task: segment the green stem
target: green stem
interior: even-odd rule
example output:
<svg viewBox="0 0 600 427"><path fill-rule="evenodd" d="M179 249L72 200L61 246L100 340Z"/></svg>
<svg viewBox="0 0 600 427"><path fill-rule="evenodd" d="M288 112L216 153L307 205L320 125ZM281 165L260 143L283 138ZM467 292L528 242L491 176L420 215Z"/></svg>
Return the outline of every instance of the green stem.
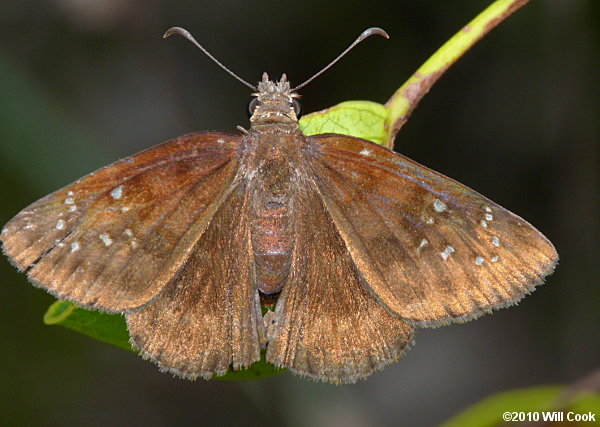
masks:
<svg viewBox="0 0 600 427"><path fill-rule="evenodd" d="M432 55L390 98L385 105L388 110L388 141L393 142L396 134L406 122L408 118L423 97L433 85L459 58L492 29L502 22L514 12L526 4L530 0L497 0L461 29Z"/></svg>

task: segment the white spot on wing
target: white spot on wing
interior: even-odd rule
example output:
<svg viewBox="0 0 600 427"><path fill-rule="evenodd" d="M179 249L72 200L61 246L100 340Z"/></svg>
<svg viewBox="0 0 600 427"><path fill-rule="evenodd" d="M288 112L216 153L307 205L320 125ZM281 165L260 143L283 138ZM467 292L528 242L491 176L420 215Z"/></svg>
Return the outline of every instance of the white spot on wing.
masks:
<svg viewBox="0 0 600 427"><path fill-rule="evenodd" d="M491 208L486 206L485 209L486 212L491 213L492 211L492 209Z"/></svg>
<svg viewBox="0 0 600 427"><path fill-rule="evenodd" d="M72 204L74 203L74 199L71 197L67 197L69 198L66 198L64 203L67 204Z"/></svg>
<svg viewBox="0 0 600 427"><path fill-rule="evenodd" d="M435 211L439 212L443 212L444 211L447 209L447 205L443 202L437 199L434 202L434 207Z"/></svg>
<svg viewBox="0 0 600 427"><path fill-rule="evenodd" d="M418 249L422 249L424 247L429 243L427 239L422 239L418 248Z"/></svg>
<svg viewBox="0 0 600 427"><path fill-rule="evenodd" d="M123 187L124 186L120 185L119 186L113 189L110 193L111 196L115 199L119 199L122 197L122 193Z"/></svg>
<svg viewBox="0 0 600 427"><path fill-rule="evenodd" d="M499 259L499 257L497 256L495 256L491 258L492 263L493 262L497 262Z"/></svg>
<svg viewBox="0 0 600 427"><path fill-rule="evenodd" d="M455 249L451 246L447 246L444 250L444 251L440 253L441 257L445 260L447 260L451 253L455 252Z"/></svg>
<svg viewBox="0 0 600 427"><path fill-rule="evenodd" d="M481 220L480 223L482 227L486 228L488 224L487 223L485 220Z"/></svg>
<svg viewBox="0 0 600 427"><path fill-rule="evenodd" d="M71 212L75 212L77 209L78 208L74 205L70 206L69 206L68 210Z"/></svg>
<svg viewBox="0 0 600 427"><path fill-rule="evenodd" d="M57 230L61 230L64 229L66 224L64 220L60 219L62 220L58 220L55 227Z"/></svg>
<svg viewBox="0 0 600 427"><path fill-rule="evenodd" d="M132 231L129 229L125 229L124 232L124 234L128 236L128 237L132 237L133 235Z"/></svg>
<svg viewBox="0 0 600 427"><path fill-rule="evenodd" d="M132 248L134 249L138 247L138 245L136 241L134 240L132 240L131 243Z"/></svg>
<svg viewBox="0 0 600 427"><path fill-rule="evenodd" d="M104 243L106 246L110 246L113 242L109 235L107 234L100 234L99 237Z"/></svg>
<svg viewBox="0 0 600 427"><path fill-rule="evenodd" d="M80 248L80 246L78 242L75 242L71 243L71 253L73 253L79 250Z"/></svg>
<svg viewBox="0 0 600 427"><path fill-rule="evenodd" d="M500 245L500 239L496 236L495 235L492 239L492 244L497 247L501 246Z"/></svg>
<svg viewBox="0 0 600 427"><path fill-rule="evenodd" d="M485 219L488 221L492 221L493 220L493 216L492 215L488 213L488 214L485 215Z"/></svg>
<svg viewBox="0 0 600 427"><path fill-rule="evenodd" d="M68 191L67 195L69 196L73 196L74 194L74 192L72 191Z"/></svg>
<svg viewBox="0 0 600 427"><path fill-rule="evenodd" d="M130 208L128 207L122 207L121 210L122 212L126 212L130 210Z"/></svg>
<svg viewBox="0 0 600 427"><path fill-rule="evenodd" d="M433 224L434 222L433 218L428 218L426 221L427 224Z"/></svg>
<svg viewBox="0 0 600 427"><path fill-rule="evenodd" d="M369 156L371 154L371 150L367 149L364 149L360 150L359 154L366 156Z"/></svg>
<svg viewBox="0 0 600 427"><path fill-rule="evenodd" d="M484 258L480 256L477 256L475 260L475 264L479 266L483 264L484 260Z"/></svg>

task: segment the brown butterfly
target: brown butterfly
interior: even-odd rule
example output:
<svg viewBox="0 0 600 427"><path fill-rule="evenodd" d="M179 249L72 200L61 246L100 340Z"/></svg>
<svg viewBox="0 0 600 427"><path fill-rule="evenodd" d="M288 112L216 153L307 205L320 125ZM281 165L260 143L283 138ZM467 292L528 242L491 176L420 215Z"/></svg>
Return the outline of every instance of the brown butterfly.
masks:
<svg viewBox="0 0 600 427"><path fill-rule="evenodd" d="M2 231L3 250L19 270L24 270L33 284L80 306L125 314L133 347L164 370L189 379L223 374L228 370L248 367L261 358L261 348L266 348L266 361L315 380L337 383L355 382L399 359L410 345L415 327L429 327L466 321L516 302L532 291L554 268L558 255L550 242L527 222L470 189L399 154L366 140L337 134L306 136L298 128L297 94L284 76L277 83L264 75L256 88L236 77L255 90L249 130L236 133L205 131L182 136L107 166L35 202L12 219ZM184 30L175 28L165 34L177 33L197 42ZM261 305L275 306L263 316Z"/></svg>

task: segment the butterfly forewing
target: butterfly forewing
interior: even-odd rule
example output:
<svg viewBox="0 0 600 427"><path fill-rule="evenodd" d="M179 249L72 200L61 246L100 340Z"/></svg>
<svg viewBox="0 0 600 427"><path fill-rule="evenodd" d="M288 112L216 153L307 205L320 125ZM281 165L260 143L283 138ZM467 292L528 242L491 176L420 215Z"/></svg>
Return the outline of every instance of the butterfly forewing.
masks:
<svg viewBox="0 0 600 427"><path fill-rule="evenodd" d="M364 140L336 135L322 135L311 138L311 145L316 148L310 161L323 200L358 269L377 298L395 313L417 325L432 326L451 321L463 321L515 302L531 291L553 270L558 256L551 243L527 222L468 188L438 173L432 171L396 153Z"/></svg>
<svg viewBox="0 0 600 427"><path fill-rule="evenodd" d="M401 357L411 340L413 328L399 317L391 314L372 296L356 268L336 227L313 185L300 182L293 208L296 216L294 228L295 244L290 275L277 303L267 349L267 361L276 365L288 368L294 372L317 380L338 383L354 382L395 361Z"/></svg>
<svg viewBox="0 0 600 427"><path fill-rule="evenodd" d="M227 133L196 133L177 138L103 168L36 202L22 211L6 225L2 233L3 250L20 269L27 269L30 280L60 297L72 300L82 305L117 311L129 310L143 305L156 295L184 262L231 185L238 167L237 148L240 136Z"/></svg>
<svg viewBox="0 0 600 427"><path fill-rule="evenodd" d="M141 351L142 355L157 362L162 369L187 378L202 377L209 378L214 374L223 375L231 364L234 369L249 366L260 358L259 337L264 336L258 291L249 278L253 260L249 234L248 199L244 184L238 184L231 192L215 214L207 229L191 250L189 258L178 272L170 280L161 296L141 309L126 315L133 346Z"/></svg>

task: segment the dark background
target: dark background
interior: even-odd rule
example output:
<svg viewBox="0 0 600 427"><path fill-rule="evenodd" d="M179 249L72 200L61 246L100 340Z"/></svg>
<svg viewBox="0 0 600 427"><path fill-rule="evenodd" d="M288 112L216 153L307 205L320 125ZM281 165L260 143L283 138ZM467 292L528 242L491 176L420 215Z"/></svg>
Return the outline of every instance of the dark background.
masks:
<svg viewBox="0 0 600 427"><path fill-rule="evenodd" d="M0 264L0 423L8 425L222 424L316 426L433 425L495 392L541 384L571 383L600 365L599 176L598 136L600 3L589 0L533 1L494 30L435 84L396 139L396 150L471 187L531 222L555 243L562 260L546 284L519 305L469 323L418 332L415 348L401 361L355 385L338 387L314 383L286 374L254 382L186 381L172 378L136 356L61 328L42 325L41 317L53 298L32 286L3 259ZM422 1L347 0L330 2L111 0L4 1L0 9L0 218L2 224L34 200L114 160L189 131L247 126L246 107L249 92L182 38L161 39L162 33L172 25L184 26L217 57L248 81L256 82L264 70L275 76L285 72L293 83L300 83L338 54L365 28L375 25L387 29L392 39L371 38L302 92L304 112L312 112L352 98L383 102L445 41L490 3L478 0Z"/></svg>

